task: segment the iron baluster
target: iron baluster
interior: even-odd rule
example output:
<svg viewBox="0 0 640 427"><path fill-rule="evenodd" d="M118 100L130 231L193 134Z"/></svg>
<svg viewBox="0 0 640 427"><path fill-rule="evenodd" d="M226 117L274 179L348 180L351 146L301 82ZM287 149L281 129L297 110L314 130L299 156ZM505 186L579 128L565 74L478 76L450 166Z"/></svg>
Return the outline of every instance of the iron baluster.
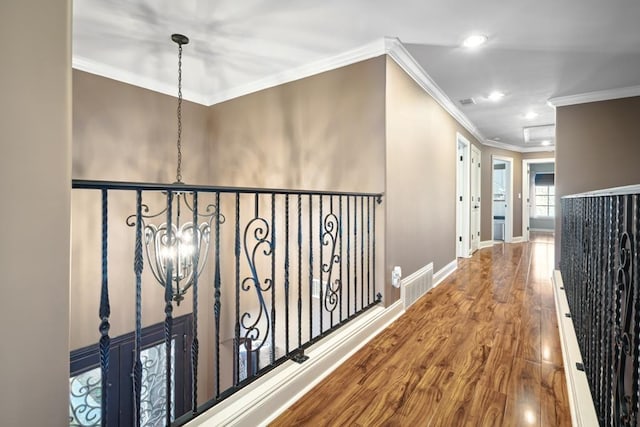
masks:
<svg viewBox="0 0 640 427"><path fill-rule="evenodd" d="M313 220L312 222L313 208L312 195L309 195L308 203L309 207L309 251L309 342L313 339L313 274Z"/></svg>
<svg viewBox="0 0 640 427"><path fill-rule="evenodd" d="M240 193L236 193L235 204L235 275L235 329L233 348L234 352L234 386L238 387L239 381L239 356L240 334L240 253Z"/></svg>
<svg viewBox="0 0 640 427"><path fill-rule="evenodd" d="M371 204L370 206L371 198L367 196L367 301L369 305L371 302L371 295L372 297L371 290L370 274L371 258L371 234L370 236L371 228L371 223L370 225L371 217Z"/></svg>
<svg viewBox="0 0 640 427"><path fill-rule="evenodd" d="M319 266L320 264L319 273L319 318L319 334L322 335L323 331L323 316L324 308L322 303L324 299L324 288L323 275L324 271L323 256L323 239L324 235L323 226L323 196L319 196L319 218L318 222L319 226L319 231L318 235L319 243Z"/></svg>
<svg viewBox="0 0 640 427"><path fill-rule="evenodd" d="M192 386L192 395L191 397L192 413L197 415L198 397L198 362L199 352L198 329L198 273L193 277L193 289L192 293L193 301L193 335L191 349L191 364ZM194 248L192 258L193 267L194 271L198 272L198 265L200 254L196 249L199 245L198 234L194 232L192 242ZM198 220L198 193L193 191L193 224L197 226Z"/></svg>
<svg viewBox="0 0 640 427"><path fill-rule="evenodd" d="M340 261L339 278L341 286L340 285L339 292L340 307L339 314L339 324L341 324L343 320L343 295L342 291L343 277L343 221L343 197L338 195L339 205L339 216L340 220L339 231L339 247Z"/></svg>
<svg viewBox="0 0 640 427"><path fill-rule="evenodd" d="M215 372L216 398L219 398L220 394L220 326L221 304L221 288L220 265L220 229L221 219L220 215L216 215L215 232L215 261L214 294L214 310L215 326L216 330L215 334ZM222 212L220 202L220 192L216 192L216 205L220 214Z"/></svg>
<svg viewBox="0 0 640 427"><path fill-rule="evenodd" d="M351 245L350 222L350 197L347 197L346 200L347 204L346 208L346 212L347 228L346 226L347 244L346 250L347 254L347 263L346 267L347 281L347 299L346 306L347 310L346 314L347 320L350 316L349 308L351 300L350 296L351 280L351 268L350 264L351 256Z"/></svg>
<svg viewBox="0 0 640 427"><path fill-rule="evenodd" d="M301 347L302 343L302 197L299 193L297 197L298 223L298 347Z"/></svg>
<svg viewBox="0 0 640 427"><path fill-rule="evenodd" d="M101 291L99 312L100 324L99 328L100 334L99 346L100 352L101 382L101 423L103 427L108 426L109 384L109 363L110 341L109 333L110 327L109 319L110 315L110 305L108 289L108 194L106 189L102 189L102 272Z"/></svg>
<svg viewBox="0 0 640 427"><path fill-rule="evenodd" d="M372 263L373 265L372 278L374 290L375 293L376 281L376 205L382 202L379 198L373 205L372 214L373 218L372 219L373 234L372 241Z"/></svg>
<svg viewBox="0 0 640 427"><path fill-rule="evenodd" d="M241 281L241 290L249 293L252 287L255 291L258 304L258 313L254 321L250 311L245 311L240 318L240 326L244 331L242 342L248 354L253 351L258 368L260 365L260 351L273 331L269 311L263 294L271 290L272 297L274 296L273 283L273 276L261 280L257 265L257 257L261 251L263 256L270 257L274 268L273 246L272 242L274 237L272 230L273 224L270 225L268 221L260 216L259 203L259 195L255 194L255 203L254 216L245 227L243 238L243 248L250 274ZM254 241L252 248L249 241L251 237ZM261 323L265 325L261 330ZM254 346L255 341L259 344ZM263 246L264 250L260 251Z"/></svg>
<svg viewBox="0 0 640 427"><path fill-rule="evenodd" d="M136 214L135 235L134 268L136 287L135 314L135 340L134 355L133 378L134 406L134 421L136 426L140 426L141 420L141 391L142 369L141 356L142 342L142 283L141 279L143 268L142 239L142 191L136 190Z"/></svg>
<svg viewBox="0 0 640 427"><path fill-rule="evenodd" d="M173 324L172 313L173 309L172 305L173 295L172 293L173 289L171 283L173 272L173 257L169 256L167 259L165 291L165 310L164 333L166 357L165 373L166 377L166 424L168 427L171 423L171 413L172 407L171 394L172 386L171 382L172 360L171 354L172 336L172 328ZM173 235L172 226L172 215L173 191L167 192L167 225L169 244L175 243L176 236Z"/></svg>
<svg viewBox="0 0 640 427"><path fill-rule="evenodd" d="M360 294L361 298L361 309L365 308L364 299L364 284L365 280L364 275L364 234L365 236L364 227L364 196L360 196L360 225L361 229L360 238L360 268L361 286L361 290Z"/></svg>
<svg viewBox="0 0 640 427"><path fill-rule="evenodd" d="M272 365L275 361L275 355L276 343L275 345L276 332L275 328L276 324L276 311L275 307L276 305L275 300L276 296L275 292L276 284L275 263L276 253L276 231L275 208L275 194L271 194L271 222L272 228L271 251L271 304L271 358L270 362Z"/></svg>
<svg viewBox="0 0 640 427"><path fill-rule="evenodd" d="M290 299L289 290L289 195L285 195L285 258L284 265L285 275L284 279L285 295L285 353L289 355L289 297Z"/></svg>
<svg viewBox="0 0 640 427"><path fill-rule="evenodd" d="M353 266L354 270L354 309L353 307L354 314L358 312L357 306L357 302L358 298L357 293L358 280L357 271L358 271L357 266L357 249L358 245L357 220L357 199L354 195L354 216L353 220L354 242Z"/></svg>

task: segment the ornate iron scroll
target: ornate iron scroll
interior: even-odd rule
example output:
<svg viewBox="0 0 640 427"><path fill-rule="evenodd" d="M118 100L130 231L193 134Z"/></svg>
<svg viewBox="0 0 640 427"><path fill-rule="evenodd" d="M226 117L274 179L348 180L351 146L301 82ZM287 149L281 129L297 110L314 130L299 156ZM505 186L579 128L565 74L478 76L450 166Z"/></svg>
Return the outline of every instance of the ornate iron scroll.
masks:
<svg viewBox="0 0 640 427"><path fill-rule="evenodd" d="M321 242L322 246L328 248L330 254L328 262L323 262L321 268L321 272L327 275L326 284L327 282L326 291L323 297L324 306L327 311L332 312L336 309L339 301L338 294L341 290L341 282L339 278L335 279L332 283L332 278L333 266L340 263L341 259L339 254L336 254L336 247L340 222L335 214L329 213L324 217L323 224L323 232L321 238Z"/></svg>
<svg viewBox="0 0 640 427"><path fill-rule="evenodd" d="M243 240L244 254L251 273L241 281L241 287L244 292L249 292L252 287L255 291L259 306L258 313L253 321L251 312L247 311L241 315L240 323L244 331L244 338L252 341L252 350L259 351L269 336L271 326L269 317L269 313L263 293L271 290L272 282L272 277L261 279L257 263L257 256L261 254L267 257L271 257L273 251L270 225L268 221L258 215L258 209L256 209L256 215L245 227Z"/></svg>

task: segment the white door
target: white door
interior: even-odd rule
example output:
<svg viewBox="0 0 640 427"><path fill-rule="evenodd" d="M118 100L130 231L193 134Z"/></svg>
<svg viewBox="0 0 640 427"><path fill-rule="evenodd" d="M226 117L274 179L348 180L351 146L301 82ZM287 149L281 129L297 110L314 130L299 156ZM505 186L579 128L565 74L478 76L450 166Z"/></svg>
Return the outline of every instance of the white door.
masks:
<svg viewBox="0 0 640 427"><path fill-rule="evenodd" d="M481 202L481 151L474 146L471 147L471 160L470 164L471 172L471 195L470 200L471 204L470 233L471 251L472 253L479 249L480 240L481 220L480 210Z"/></svg>
<svg viewBox="0 0 640 427"><path fill-rule="evenodd" d="M523 192L523 211L522 232L524 241L529 241L530 219L531 206L530 183L530 164L525 159L523 162L523 182L522 186Z"/></svg>
<svg viewBox="0 0 640 427"><path fill-rule="evenodd" d="M470 194L470 168L469 164L471 143L459 133L457 134L456 167L457 171L456 188L456 252L458 257L469 257L471 252L470 247Z"/></svg>

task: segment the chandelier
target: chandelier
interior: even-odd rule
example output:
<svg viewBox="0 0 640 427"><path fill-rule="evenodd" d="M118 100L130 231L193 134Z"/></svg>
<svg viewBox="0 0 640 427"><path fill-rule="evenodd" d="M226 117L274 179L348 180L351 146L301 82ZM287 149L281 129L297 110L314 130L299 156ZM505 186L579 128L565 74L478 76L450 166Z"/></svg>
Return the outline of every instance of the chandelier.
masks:
<svg viewBox="0 0 640 427"><path fill-rule="evenodd" d="M155 214L145 214L150 211L148 205L142 205L142 210L146 213L141 215L144 237L143 241L147 260L154 277L158 283L164 287L171 286L173 299L179 305L187 291L201 274L205 267L209 252L211 232L211 223L217 212L215 205L209 203L203 213L198 212L196 192L182 191L173 191L165 194L167 202L165 209ZM176 184L183 184L181 167L182 159L181 139L182 135L182 55L183 45L189 44L189 38L180 34L174 34L170 37L178 46L178 57L177 158ZM172 220L156 225L149 221L153 219L167 218L170 213ZM130 226L135 226L135 214L128 217L126 222ZM202 218L202 222L198 224L198 218ZM185 208L188 213L184 219Z"/></svg>

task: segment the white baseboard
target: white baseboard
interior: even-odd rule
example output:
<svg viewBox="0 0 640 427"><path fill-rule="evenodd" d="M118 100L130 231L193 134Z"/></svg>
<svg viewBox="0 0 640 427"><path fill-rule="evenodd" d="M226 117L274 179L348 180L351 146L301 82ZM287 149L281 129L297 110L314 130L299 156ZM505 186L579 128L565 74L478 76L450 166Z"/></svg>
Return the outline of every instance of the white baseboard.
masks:
<svg viewBox="0 0 640 427"><path fill-rule="evenodd" d="M555 270L553 274L553 284L555 304L563 357L563 361L572 421L572 426L598 426L598 420L587 380L586 373L576 368L576 363L583 363L572 320L564 314L570 312L566 295L560 271Z"/></svg>
<svg viewBox="0 0 640 427"><path fill-rule="evenodd" d="M369 341L404 313L402 301L399 300L387 308L377 307L359 317L305 351L309 358L303 365L290 360L250 385L185 425L190 426L263 426L272 421L345 361Z"/></svg>
<svg viewBox="0 0 640 427"><path fill-rule="evenodd" d="M530 231L537 232L541 232L554 233L554 229L538 228L530 228Z"/></svg>
<svg viewBox="0 0 640 427"><path fill-rule="evenodd" d="M518 237L513 237L510 243L521 243L525 242L525 240L523 236L516 236Z"/></svg>
<svg viewBox="0 0 640 427"><path fill-rule="evenodd" d="M454 272L457 268L457 259L455 259L438 271L434 273L433 280L433 289L437 286L447 277Z"/></svg>
<svg viewBox="0 0 640 427"><path fill-rule="evenodd" d="M481 241L479 244L479 249L483 249L488 247L492 247L495 243L495 241L494 240L491 240L487 241Z"/></svg>

